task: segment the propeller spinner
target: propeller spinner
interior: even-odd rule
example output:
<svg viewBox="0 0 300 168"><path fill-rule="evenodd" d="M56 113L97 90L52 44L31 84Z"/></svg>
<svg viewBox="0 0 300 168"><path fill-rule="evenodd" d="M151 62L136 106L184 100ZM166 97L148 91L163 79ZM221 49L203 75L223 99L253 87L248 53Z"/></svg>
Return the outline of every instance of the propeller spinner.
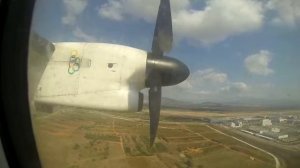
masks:
<svg viewBox="0 0 300 168"><path fill-rule="evenodd" d="M154 142L157 132L159 121L160 112L161 104L161 86L168 86L177 84L185 80L189 75L189 70L187 66L178 60L177 59L164 56L164 52L171 51L173 39L172 24L171 12L170 5L170 0L161 0L158 12L152 45L152 51L148 54L147 63L147 72L146 87L149 87L149 105L150 127L150 146L152 146Z"/></svg>

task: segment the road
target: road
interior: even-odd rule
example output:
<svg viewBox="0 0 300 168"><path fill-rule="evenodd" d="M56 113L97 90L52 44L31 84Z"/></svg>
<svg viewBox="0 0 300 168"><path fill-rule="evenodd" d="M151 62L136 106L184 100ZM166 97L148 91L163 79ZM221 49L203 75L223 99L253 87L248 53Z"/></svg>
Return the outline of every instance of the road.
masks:
<svg viewBox="0 0 300 168"><path fill-rule="evenodd" d="M209 128L225 136L231 137L232 138L247 145L263 152L271 156L275 161L275 166L276 168L280 168L281 166L278 158L273 154L263 149L248 143L240 139L233 136L227 134L208 125L205 125Z"/></svg>
<svg viewBox="0 0 300 168"><path fill-rule="evenodd" d="M238 133L237 131L232 131L228 129L220 128L218 126L218 130L231 136L235 137L244 141L250 144L256 144L254 145L265 150L271 153L276 156L279 160L281 165L281 167L288 168L299 168L300 166L300 151L290 150L283 147L278 146L280 145L275 145L269 141L266 140L262 141L258 141L256 138L258 137L252 137L251 139L251 136L247 134Z"/></svg>

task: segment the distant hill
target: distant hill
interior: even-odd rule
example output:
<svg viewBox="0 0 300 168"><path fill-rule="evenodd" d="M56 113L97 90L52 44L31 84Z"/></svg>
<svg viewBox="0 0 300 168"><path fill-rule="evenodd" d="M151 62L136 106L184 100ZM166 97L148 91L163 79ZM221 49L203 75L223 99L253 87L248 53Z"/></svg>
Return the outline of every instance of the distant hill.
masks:
<svg viewBox="0 0 300 168"><path fill-rule="evenodd" d="M214 102L203 102L195 103L177 100L175 99L163 97L162 100L162 107L167 108L186 109L186 110L205 111L219 112L234 111L250 111L269 110L274 110L293 109L298 108L300 107L284 106L267 106L258 105L260 106L248 105L229 104ZM146 100L146 105L148 101Z"/></svg>
<svg viewBox="0 0 300 168"><path fill-rule="evenodd" d="M189 102L181 101L169 98L167 98L163 97L162 100L162 106L165 107L171 107L184 108L192 106L193 104Z"/></svg>
<svg viewBox="0 0 300 168"><path fill-rule="evenodd" d="M208 102L194 103L190 102L186 102L173 99L169 98L162 98L162 107L173 108L179 108L184 109L193 110L218 111L226 111L229 107L228 105L220 104L222 103Z"/></svg>

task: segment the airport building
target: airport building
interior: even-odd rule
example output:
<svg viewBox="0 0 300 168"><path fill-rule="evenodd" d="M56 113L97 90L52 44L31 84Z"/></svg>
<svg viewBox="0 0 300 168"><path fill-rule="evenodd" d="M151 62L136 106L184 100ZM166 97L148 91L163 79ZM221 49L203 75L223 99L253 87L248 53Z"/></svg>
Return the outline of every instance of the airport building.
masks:
<svg viewBox="0 0 300 168"><path fill-rule="evenodd" d="M280 123L286 123L287 121L287 119L285 118L280 117L279 120Z"/></svg>
<svg viewBox="0 0 300 168"><path fill-rule="evenodd" d="M280 129L278 128L273 128L269 129L265 127L261 126L251 126L248 128L248 132L251 132L257 136L262 137L266 139L271 139L269 140L274 139L281 140L287 138L288 138L288 134L282 133L280 133Z"/></svg>
<svg viewBox="0 0 300 168"><path fill-rule="evenodd" d="M280 131L280 129L275 127L274 127L270 129L272 130L270 131L277 133L281 132Z"/></svg>
<svg viewBox="0 0 300 168"><path fill-rule="evenodd" d="M279 139L279 140L283 139L288 138L288 134L283 134L272 132L265 132L262 134L268 137L270 137L274 139Z"/></svg>
<svg viewBox="0 0 300 168"><path fill-rule="evenodd" d="M262 126L271 126L272 124L271 120L269 119L263 119L262 122Z"/></svg>
<svg viewBox="0 0 300 168"><path fill-rule="evenodd" d="M235 121L231 122L230 126L233 128L239 128L243 126L242 122L240 121Z"/></svg>

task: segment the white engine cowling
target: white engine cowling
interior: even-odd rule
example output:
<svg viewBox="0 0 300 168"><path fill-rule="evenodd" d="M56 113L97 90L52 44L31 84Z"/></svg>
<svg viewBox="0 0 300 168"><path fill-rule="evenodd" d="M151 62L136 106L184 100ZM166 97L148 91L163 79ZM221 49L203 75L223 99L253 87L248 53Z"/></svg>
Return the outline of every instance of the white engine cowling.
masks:
<svg viewBox="0 0 300 168"><path fill-rule="evenodd" d="M46 67L38 86L35 95L35 102L39 104L62 105L78 107L84 107L104 110L125 111L141 111L143 104L143 95L139 91L145 87L145 80L147 52L137 49L125 46L101 43L71 43L56 43L54 52Z"/></svg>
<svg viewBox="0 0 300 168"><path fill-rule="evenodd" d="M117 90L119 91L111 91L99 93L94 93L76 96L59 96L54 98L52 97L43 97L36 100L36 103L43 104L64 105L68 106L85 107L95 109L99 109L117 111L139 111L142 109L143 103L143 94L139 92L135 91L121 90ZM84 101L86 103L81 103Z"/></svg>

